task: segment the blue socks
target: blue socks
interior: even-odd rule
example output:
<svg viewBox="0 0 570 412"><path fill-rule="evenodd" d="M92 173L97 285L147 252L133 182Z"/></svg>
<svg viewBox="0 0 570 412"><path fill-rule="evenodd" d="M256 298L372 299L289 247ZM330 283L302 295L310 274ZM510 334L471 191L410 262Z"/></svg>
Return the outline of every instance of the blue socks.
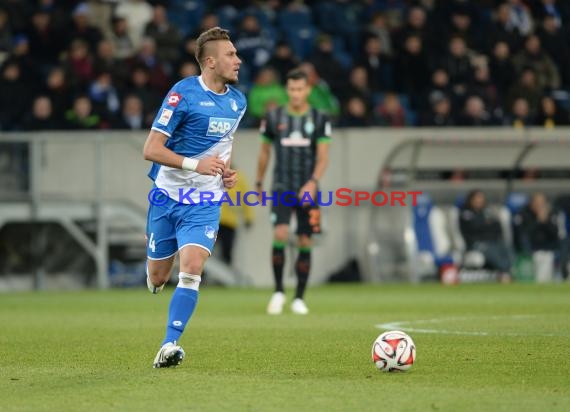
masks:
<svg viewBox="0 0 570 412"><path fill-rule="evenodd" d="M178 341L192 315L198 300L198 293L201 277L196 275L180 272L179 275L179 282L172 296L169 308L169 313L165 339L162 344Z"/></svg>

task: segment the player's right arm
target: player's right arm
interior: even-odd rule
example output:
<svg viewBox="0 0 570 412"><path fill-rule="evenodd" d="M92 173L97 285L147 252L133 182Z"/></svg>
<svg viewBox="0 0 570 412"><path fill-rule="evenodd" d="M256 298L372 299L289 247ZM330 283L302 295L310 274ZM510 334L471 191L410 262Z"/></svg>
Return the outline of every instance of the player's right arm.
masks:
<svg viewBox="0 0 570 412"><path fill-rule="evenodd" d="M149 134L145 143L143 151L143 155L145 159L165 166L187 170L192 170L203 175L212 175L223 174L225 167L225 162L217 156L213 156L201 159L193 159L187 158L176 153L169 149L165 146L168 136L156 130L152 129ZM184 159L191 159L189 161Z"/></svg>

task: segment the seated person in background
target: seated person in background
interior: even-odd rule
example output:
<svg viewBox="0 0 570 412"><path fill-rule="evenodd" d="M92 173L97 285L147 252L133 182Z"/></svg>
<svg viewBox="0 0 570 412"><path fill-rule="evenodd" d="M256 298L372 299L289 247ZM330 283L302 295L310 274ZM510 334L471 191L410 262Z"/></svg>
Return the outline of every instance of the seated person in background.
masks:
<svg viewBox="0 0 570 412"><path fill-rule="evenodd" d="M528 205L521 210L514 218L514 224L515 244L518 251L529 255L539 251L549 251L554 253L559 258L562 273L564 278L567 278L567 264L568 254L562 241L558 223L558 213L551 208L544 194L540 192L537 192L532 195Z"/></svg>
<svg viewBox="0 0 570 412"><path fill-rule="evenodd" d="M497 217L487 208L485 194L480 190L473 190L468 195L464 206L461 211L459 219L460 230L466 244L467 251L477 251L484 255L485 261L485 267L501 272L502 276L509 276L511 265L511 255L504 241L502 231L501 225Z"/></svg>

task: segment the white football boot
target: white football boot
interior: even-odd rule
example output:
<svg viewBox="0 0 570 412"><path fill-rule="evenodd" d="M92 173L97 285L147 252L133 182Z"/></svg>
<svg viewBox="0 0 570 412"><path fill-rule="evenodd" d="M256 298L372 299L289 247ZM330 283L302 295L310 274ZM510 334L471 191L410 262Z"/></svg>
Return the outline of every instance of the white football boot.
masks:
<svg viewBox="0 0 570 412"><path fill-rule="evenodd" d="M305 315L309 313L309 309L307 307L305 303L302 299L298 298L294 299L291 305L291 311L295 314L301 315Z"/></svg>
<svg viewBox="0 0 570 412"><path fill-rule="evenodd" d="M153 368L162 368L176 366L180 364L183 360L185 356L184 350L174 342L168 342L161 347L156 356L153 363Z"/></svg>
<svg viewBox="0 0 570 412"><path fill-rule="evenodd" d="M278 315L282 313L284 304L285 304L285 294L282 292L275 292L272 296L267 307L267 313L271 315Z"/></svg>
<svg viewBox="0 0 570 412"><path fill-rule="evenodd" d="M149 291L153 294L157 294L161 292L164 288L165 284L162 285L158 287L153 285L151 281L150 282L150 278L147 274L146 282L147 280L147 287Z"/></svg>

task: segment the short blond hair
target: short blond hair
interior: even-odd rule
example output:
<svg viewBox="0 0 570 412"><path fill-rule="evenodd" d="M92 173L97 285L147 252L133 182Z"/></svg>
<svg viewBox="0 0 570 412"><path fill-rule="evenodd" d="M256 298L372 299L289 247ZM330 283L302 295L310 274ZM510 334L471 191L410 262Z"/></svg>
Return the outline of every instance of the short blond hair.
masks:
<svg viewBox="0 0 570 412"><path fill-rule="evenodd" d="M218 27L214 27L202 33L201 33L197 40L197 43L195 53L195 58L201 67L206 56L205 47L205 43L212 41L226 40L230 41L229 31Z"/></svg>

